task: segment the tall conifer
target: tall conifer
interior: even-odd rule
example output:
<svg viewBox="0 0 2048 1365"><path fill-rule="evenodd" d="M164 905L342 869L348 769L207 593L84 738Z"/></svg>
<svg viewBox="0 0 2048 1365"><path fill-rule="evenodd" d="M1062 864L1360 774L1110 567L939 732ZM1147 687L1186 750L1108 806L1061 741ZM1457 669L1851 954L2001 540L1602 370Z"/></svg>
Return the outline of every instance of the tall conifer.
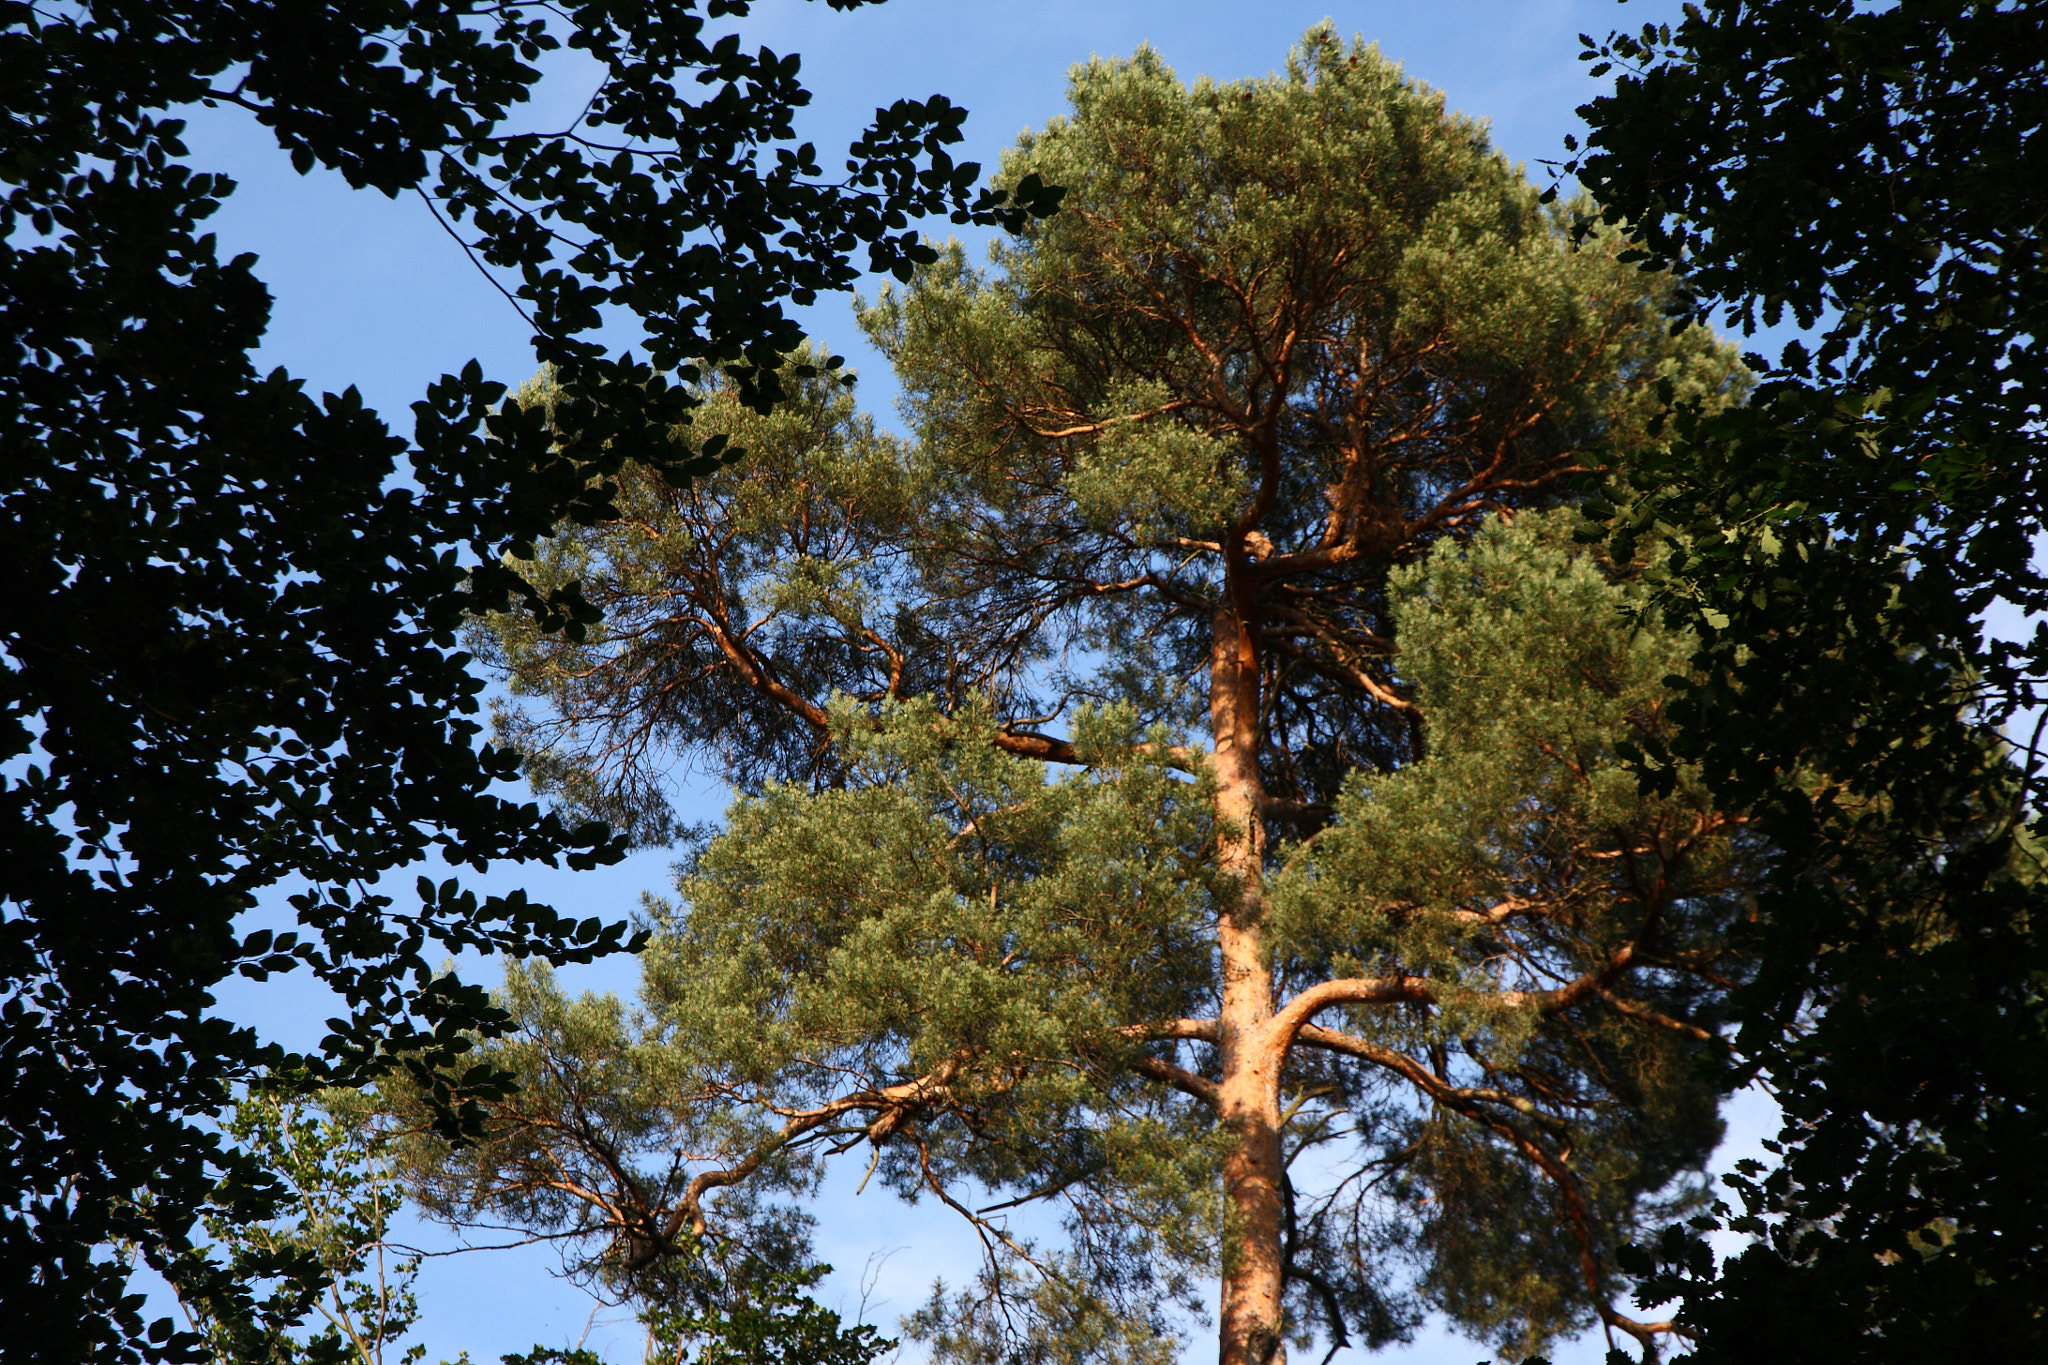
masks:
<svg viewBox="0 0 2048 1365"><path fill-rule="evenodd" d="M879 1181L969 1218L991 1255L977 1284L936 1299L909 1324L952 1358L1148 1359L1170 1355L1170 1306L1218 1276L1224 1365L1268 1365L1290 1340L1377 1345L1406 1336L1427 1307L1523 1348L1595 1320L1648 1341L1659 1329L1618 1311L1608 1253L1648 1216L1684 1206L1720 1127L1692 1061L1713 1036L1758 853L1687 781L1646 797L1614 755L1662 731L1662 682L1688 655L1683 637L1623 620L1637 569L1573 552L1564 505L1595 458L1650 443L1669 395L1725 402L1743 372L1700 330L1673 337L1659 317L1661 282L1570 234L1474 124L1379 55L1315 30L1276 77L1184 87L1152 52L1076 68L1070 116L1021 141L1002 174L1066 187L1062 211L1002 244L980 271L956 247L862 315L904 385L911 440L883 436L824 380L766 419L717 394L705 411L750 458L684 491L628 476L617 524L565 530L535 565L543 587L576 579L608 619L577 643L505 624L495 656L539 710L505 715L543 787L660 840L676 833L662 790L666 763L712 758L746 793L652 916L642 1022L561 1001L543 977L514 982L532 1085L492 1140L424 1177L451 1215L493 1204L612 1236L593 1266L620 1278L743 1229L830 1155L862 1153ZM1031 1202L1065 1209L1065 1244L1032 1243L1005 1220Z"/></svg>

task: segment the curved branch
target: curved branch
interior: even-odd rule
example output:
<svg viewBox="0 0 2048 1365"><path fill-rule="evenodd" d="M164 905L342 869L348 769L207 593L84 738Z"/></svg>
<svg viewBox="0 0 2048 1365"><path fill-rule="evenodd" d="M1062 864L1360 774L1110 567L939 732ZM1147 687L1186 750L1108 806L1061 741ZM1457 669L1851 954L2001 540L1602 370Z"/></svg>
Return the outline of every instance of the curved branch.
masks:
<svg viewBox="0 0 2048 1365"><path fill-rule="evenodd" d="M1636 960L1635 943L1623 944L1612 953L1605 965L1560 987L1541 991L1503 991L1496 998L1511 1008L1533 1006L1545 1013L1555 1013L1572 1007L1589 998L1600 996L1613 981L1627 972Z"/></svg>
<svg viewBox="0 0 2048 1365"><path fill-rule="evenodd" d="M1125 1038L1140 1040L1187 1040L1214 1043L1219 1040L1219 1022L1214 1019L1181 1019L1148 1022L1123 1026L1117 1032Z"/></svg>
<svg viewBox="0 0 2048 1365"><path fill-rule="evenodd" d="M1678 1033L1693 1040L1703 1042L1711 1041L1716 1035L1712 1031L1690 1022L1676 1018L1650 1008L1627 1001L1604 988L1598 991L1599 998L1610 1008L1627 1017Z"/></svg>
<svg viewBox="0 0 2048 1365"><path fill-rule="evenodd" d="M1098 434L1116 426L1144 421L1154 417L1178 411L1191 406L1190 400L1178 399L1150 409L1117 417L1050 430L1039 429L1020 413L1018 421L1040 439L1055 439Z"/></svg>
<svg viewBox="0 0 2048 1365"><path fill-rule="evenodd" d="M942 1096L966 1057L957 1054L927 1075L895 1085L858 1092L813 1109L785 1113L786 1121L780 1129L731 1166L702 1172L692 1179L668 1221L664 1235L672 1239L686 1226L701 1236L707 1225L701 1200L714 1189L736 1185L754 1175L766 1162L797 1139L851 1112L880 1109L891 1111L869 1128L876 1141L889 1135L888 1118Z"/></svg>
<svg viewBox="0 0 2048 1365"><path fill-rule="evenodd" d="M1494 1088L1453 1085L1403 1053L1341 1031L1311 1024L1303 1027L1297 1036L1302 1045L1351 1056L1399 1075L1434 1100L1465 1112L1475 1104L1492 1104L1511 1109L1522 1116L1550 1128L1562 1127L1562 1121L1542 1111L1533 1101Z"/></svg>
<svg viewBox="0 0 2048 1365"><path fill-rule="evenodd" d="M1339 979L1323 982L1304 990L1273 1016L1267 1025L1266 1045L1282 1056L1296 1036L1314 1015L1325 1009L1346 1004L1369 1004L1434 1003L1437 997L1426 978L1405 975L1387 977Z"/></svg>
<svg viewBox="0 0 2048 1365"><path fill-rule="evenodd" d="M1130 1063L1132 1069L1139 1073L1160 1081L1201 1101L1213 1111L1221 1112L1221 1090L1217 1084L1164 1060L1142 1055Z"/></svg>

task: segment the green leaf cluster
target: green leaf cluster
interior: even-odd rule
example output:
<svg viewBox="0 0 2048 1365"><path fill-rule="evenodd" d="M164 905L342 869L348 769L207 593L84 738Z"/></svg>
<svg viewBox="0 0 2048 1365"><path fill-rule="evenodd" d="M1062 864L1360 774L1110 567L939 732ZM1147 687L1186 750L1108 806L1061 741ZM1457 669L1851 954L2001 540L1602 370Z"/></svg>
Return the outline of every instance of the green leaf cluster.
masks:
<svg viewBox="0 0 2048 1365"><path fill-rule="evenodd" d="M171 1284L214 1358L240 1365L414 1365L425 1356L424 1345L401 1346L420 1316L414 1285L420 1260L389 1243L393 1220L404 1204L402 1187L379 1132L352 1113L347 1092L331 1095L325 1109L279 1089L246 1094L222 1124L228 1136L286 1186L290 1199L281 1217L254 1223L232 1205L210 1212L202 1222L208 1236L225 1256L227 1296L213 1267L200 1258L171 1272ZM309 1335L302 1330L309 1317L322 1325ZM270 1288L260 1299L249 1292L261 1284Z"/></svg>
<svg viewBox="0 0 2048 1365"><path fill-rule="evenodd" d="M1621 553L1638 536L1683 535L1658 605L1702 630L1670 750L1646 755L1649 781L1671 760L1698 762L1718 799L1748 806L1786 855L1765 902L1755 982L1737 998L1736 1082L1761 1072L1788 1114L1775 1169L1753 1171L1718 1217L1760 1239L1737 1257L1716 1259L1696 1228L1673 1228L1635 1260L1651 1298L1681 1297L1701 1362L1816 1353L1894 1362L2040 1353L2048 1327L2048 1185L2041 1180L2048 980L2039 897L2039 712L2048 648L2040 546L2044 395L2042 251L2048 5L1937 0L1878 5L1702 1L1677 25L1587 42L1587 58L1621 68L1614 91L1584 107L1593 134L1573 168L1604 200L1603 218L1638 235L1644 265L1676 264L1687 283L1674 317L1797 327L1744 411L1679 413L1665 450L1637 452L1617 467L1614 495L1590 508ZM1794 772L1829 772L1828 783L1787 782ZM2004 611L2026 622L2016 631L1991 627Z"/></svg>
<svg viewBox="0 0 2048 1365"><path fill-rule="evenodd" d="M931 255L908 225L925 212L1014 225L1058 199L1040 183L978 193L976 168L950 158L964 112L941 98L892 105L848 152L847 180L827 179L810 145L793 146L797 59L711 34L706 22L747 12L743 0L526 4L91 0L56 6L0 3L0 337L0 519L8 528L0 635L0 1301L11 1356L62 1362L192 1361L206 1344L167 1318L145 1325L118 1244L161 1272L190 1261L195 1220L216 1201L260 1222L284 1193L207 1125L240 1085L274 1070L339 1084L410 1068L451 1132L472 1127L501 1076L451 1071L474 1035L507 1023L481 991L435 973L430 955L466 949L577 962L627 946L625 928L425 880L416 906L378 880L433 853L452 865L537 860L587 866L619 855L611 833L493 793L519 761L479 740L478 679L455 640L468 613L496 606L575 636L595 619L573 584L542 590L504 565L557 523L613 516L608 475L631 455L681 485L737 453L680 439L694 396L633 354L613 356L590 335L609 315L630 314L659 366L720 365L757 410L782 397L780 358L801 339L788 310L875 267L903 274ZM427 386L406 440L350 391L314 398L286 374L252 367L271 304L249 254L224 261L206 224L235 185L193 164L176 111L193 103L246 110L302 173L325 166L358 189L417 198L506 290L565 389L552 417L512 406L474 363ZM319 1056L291 1058L213 1012L219 981L307 970L345 1001ZM602 69L601 86L570 128L536 131L528 118L546 55L568 47ZM275 886L296 889L292 932L237 934L235 919Z"/></svg>

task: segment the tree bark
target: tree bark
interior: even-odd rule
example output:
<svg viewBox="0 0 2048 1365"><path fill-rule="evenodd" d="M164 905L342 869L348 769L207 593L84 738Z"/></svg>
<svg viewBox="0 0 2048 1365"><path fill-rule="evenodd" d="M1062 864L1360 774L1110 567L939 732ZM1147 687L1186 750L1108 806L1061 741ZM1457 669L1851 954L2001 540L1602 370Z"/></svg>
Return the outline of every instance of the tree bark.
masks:
<svg viewBox="0 0 2048 1365"><path fill-rule="evenodd" d="M1222 1172L1227 1224L1223 1251L1219 1365L1272 1365L1284 1361L1281 1258L1283 1169L1279 1107L1279 1059L1269 1037L1275 1006L1273 978L1262 949L1264 828L1260 811L1264 793L1258 766L1259 670L1254 625L1229 601L1216 611L1210 688L1220 872L1234 885L1217 924L1221 964L1219 1121L1236 1139Z"/></svg>

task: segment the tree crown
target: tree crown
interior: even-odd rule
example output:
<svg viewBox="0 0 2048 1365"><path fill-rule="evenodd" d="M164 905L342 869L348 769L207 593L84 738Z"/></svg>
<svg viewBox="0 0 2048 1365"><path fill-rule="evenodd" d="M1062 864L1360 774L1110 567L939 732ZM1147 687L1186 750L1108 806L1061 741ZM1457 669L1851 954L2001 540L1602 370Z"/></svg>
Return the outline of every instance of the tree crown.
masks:
<svg viewBox="0 0 2048 1365"><path fill-rule="evenodd" d="M701 419L744 434L754 458L684 491L627 472L618 523L563 529L535 562L542 583L577 579L608 619L576 643L506 622L487 647L539 711L502 717L558 798L669 835L661 769L679 754L719 762L744 790L719 836L698 841L675 901L652 904L643 1018L596 1045L672 1088L656 1130L692 1133L696 1153L606 1213L617 1257L720 1222L717 1191L801 1176L828 1153L868 1146L878 1178L972 1218L994 1256L987 1277L916 1322L964 1357L1012 1349L985 1306L1029 1262L1043 1350L1145 1357L1203 1273L1223 1275L1225 1357L1257 1362L1285 1335L1383 1343L1407 1332L1425 1302L1525 1347L1591 1317L1651 1337L1612 1307L1607 1250L1664 1197L1682 1209L1718 1124L1690 1061L1713 1032L1757 850L1689 784L1649 797L1619 768L1618 748L1662 733L1661 681L1686 655L1682 637L1622 619L1639 568L1573 554L1565 505L1596 455L1655 442L1663 386L1712 405L1740 394L1744 372L1718 342L1662 325L1663 283L1570 231L1478 132L1370 49L1314 31L1281 76L1183 87L1152 53L1075 69L1072 115L1021 141L1003 170L1065 187L1061 213L1023 228L980 271L953 247L862 312L905 386L909 439L878 433L840 388L798 378L798 402L765 420L713 384ZM482 1161L481 1198L518 1199L547 1160L570 1160L538 1120L511 1125ZM982 1204L1047 1201L1067 1211L1067 1245L1035 1246Z"/></svg>

